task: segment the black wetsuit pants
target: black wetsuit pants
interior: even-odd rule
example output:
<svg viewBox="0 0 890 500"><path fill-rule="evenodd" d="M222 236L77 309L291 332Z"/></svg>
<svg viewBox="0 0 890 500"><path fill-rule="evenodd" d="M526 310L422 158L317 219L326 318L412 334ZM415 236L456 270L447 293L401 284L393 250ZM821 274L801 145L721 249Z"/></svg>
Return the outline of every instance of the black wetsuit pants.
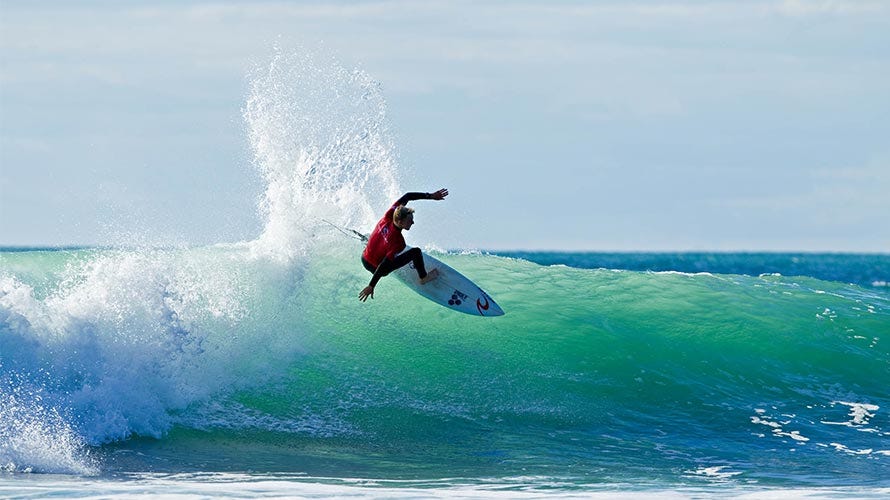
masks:
<svg viewBox="0 0 890 500"><path fill-rule="evenodd" d="M364 268L373 274L370 286L376 286L379 279L404 266L412 261L421 279L425 278L427 274L425 268L421 250L415 247L396 255L393 260L385 258L376 269L363 257L361 260Z"/></svg>

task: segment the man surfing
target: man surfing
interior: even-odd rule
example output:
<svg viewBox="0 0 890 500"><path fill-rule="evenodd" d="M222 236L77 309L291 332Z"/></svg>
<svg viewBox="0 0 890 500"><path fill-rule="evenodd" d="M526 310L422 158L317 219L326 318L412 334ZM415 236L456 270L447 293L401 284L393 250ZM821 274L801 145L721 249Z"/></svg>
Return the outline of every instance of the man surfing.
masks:
<svg viewBox="0 0 890 500"><path fill-rule="evenodd" d="M435 268L428 273L425 269L422 253L418 247L406 249L407 245L402 234L402 230L409 230L414 222L413 216L414 210L406 206L409 201L425 199L440 201L448 195L448 190L443 188L433 193L410 192L405 194L392 205L375 227L369 238L361 258L363 266L373 275L369 284L359 293L359 299L363 302L374 296L374 289L379 279L413 261L422 285L438 277L438 272Z"/></svg>

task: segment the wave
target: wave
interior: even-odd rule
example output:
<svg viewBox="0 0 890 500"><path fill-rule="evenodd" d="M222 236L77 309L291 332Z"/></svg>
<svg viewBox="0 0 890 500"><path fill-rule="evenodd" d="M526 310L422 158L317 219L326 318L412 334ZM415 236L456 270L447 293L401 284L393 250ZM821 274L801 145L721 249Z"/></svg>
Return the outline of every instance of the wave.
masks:
<svg viewBox="0 0 890 500"><path fill-rule="evenodd" d="M541 440L539 433L567 433L584 443L604 436L583 429L603 429L629 453L638 449L640 435L711 435L714 439L769 440L848 454L886 456L887 350L890 299L878 291L807 278L585 270L480 254L440 255L443 260L489 288L509 314L493 321L459 317L420 298L394 281L384 280L373 304L359 304L355 294L367 278L355 260L360 248L319 226L315 244L300 264L255 258L245 245L141 254L106 250L4 254L4 275L0 292L0 363L5 413L3 439L20 440L29 421L40 422L48 444L63 436L72 450L142 436L161 438L175 428L220 432L262 431L312 439L347 437L386 441L435 442L489 432L523 437L524 447ZM6 446L1 461L33 469L56 469ZM34 260L63 271L59 276L34 274ZM46 450L32 441L25 448L42 455Z"/></svg>

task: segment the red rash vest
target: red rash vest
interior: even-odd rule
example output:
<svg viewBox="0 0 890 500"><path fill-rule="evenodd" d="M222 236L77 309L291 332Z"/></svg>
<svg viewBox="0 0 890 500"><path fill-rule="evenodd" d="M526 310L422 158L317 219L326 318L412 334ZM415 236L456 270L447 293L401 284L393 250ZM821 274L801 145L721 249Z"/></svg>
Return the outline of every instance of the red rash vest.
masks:
<svg viewBox="0 0 890 500"><path fill-rule="evenodd" d="M411 201L423 199L432 199L430 193L410 192L405 194L394 203L375 227L369 238L368 243L362 255L364 259L376 269L384 259L392 260L407 247L400 228L396 227L393 221L393 213L399 205L406 205Z"/></svg>
<svg viewBox="0 0 890 500"><path fill-rule="evenodd" d="M370 236L362 257L375 268L386 258L393 260L395 256L406 248L406 244L400 228L396 227L393 221L393 214L395 210L401 203L398 202L391 206L382 219L378 222Z"/></svg>

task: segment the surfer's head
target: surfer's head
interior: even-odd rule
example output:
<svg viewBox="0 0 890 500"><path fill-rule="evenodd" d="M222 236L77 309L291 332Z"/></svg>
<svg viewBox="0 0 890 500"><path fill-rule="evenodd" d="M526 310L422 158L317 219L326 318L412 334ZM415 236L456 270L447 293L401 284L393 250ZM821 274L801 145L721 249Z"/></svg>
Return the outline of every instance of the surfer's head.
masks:
<svg viewBox="0 0 890 500"><path fill-rule="evenodd" d="M413 216L414 210L404 205L400 205L395 210L393 214L393 223L398 227L402 229L410 230L411 225L413 225L414 221Z"/></svg>

